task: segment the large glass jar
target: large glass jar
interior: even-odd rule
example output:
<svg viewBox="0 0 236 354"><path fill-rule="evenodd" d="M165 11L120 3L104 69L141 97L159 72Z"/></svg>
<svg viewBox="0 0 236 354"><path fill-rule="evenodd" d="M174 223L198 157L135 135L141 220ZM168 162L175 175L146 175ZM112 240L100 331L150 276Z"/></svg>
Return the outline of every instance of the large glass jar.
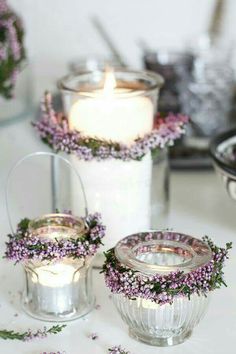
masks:
<svg viewBox="0 0 236 354"><path fill-rule="evenodd" d="M156 109L157 99L163 80L159 75L151 72L115 69L111 71L98 71L76 74L66 77L60 81L59 86L63 95L64 109L69 121L70 129L78 130L84 136L109 141L129 146L133 144L137 138L141 138L152 131ZM125 159L110 158L98 160L94 159L90 160L80 159L75 155L70 158L81 176L86 192L88 207L91 212L95 209L101 213L107 228L106 250L111 247L122 237L131 233L148 229L152 227L152 220L158 220L160 212L164 212L163 204L167 200L162 193L159 201L160 188L153 188L153 184L163 186L163 182L155 178L158 174L153 167L154 160L150 151L140 159ZM74 198L74 208L79 215L79 206ZM74 184L72 179L71 186L73 192ZM159 156L161 161L166 155ZM168 181L165 176L163 180Z"/></svg>
<svg viewBox="0 0 236 354"><path fill-rule="evenodd" d="M190 296L175 296L172 302L161 303L157 303L151 300L145 295L128 297L121 293L113 293L113 300L116 307L122 318L129 328L129 334L133 337L148 344L160 346L169 346L181 343L187 339L191 334L193 329L200 321L206 312L209 301L209 296L194 294ZM212 254L210 249L207 244L200 240L186 235L172 232L147 232L126 237L117 244L115 248L115 257L123 265L129 268L131 272L135 272L143 277L168 275L179 270L186 274L195 270L205 265L210 261Z"/></svg>
<svg viewBox="0 0 236 354"><path fill-rule="evenodd" d="M95 299L92 291L91 264L91 257L79 259L65 258L50 261L46 260L41 260L30 260L24 263L25 277L26 281L23 296L23 305L26 312L32 316L43 320L56 321L65 321L74 319L82 316L88 313L93 307ZM67 214L49 214L30 222L29 227L29 233L32 238L36 237L54 240L77 238L85 233L86 229L86 225L82 219L79 219Z"/></svg>

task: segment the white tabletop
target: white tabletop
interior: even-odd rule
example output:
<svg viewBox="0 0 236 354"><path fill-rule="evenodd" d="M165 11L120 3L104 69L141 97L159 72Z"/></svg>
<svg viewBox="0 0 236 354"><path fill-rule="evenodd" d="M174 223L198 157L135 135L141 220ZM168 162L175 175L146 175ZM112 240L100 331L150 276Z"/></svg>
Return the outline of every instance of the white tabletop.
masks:
<svg viewBox="0 0 236 354"><path fill-rule="evenodd" d="M175 347L159 348L148 346L129 338L126 325L122 322L109 297L109 291L105 289L103 277L98 271L94 269L94 289L100 309L95 309L85 318L69 323L62 333L57 335L27 343L0 340L0 354L12 354L16 352L23 354L39 354L44 351L64 351L68 354L106 354L108 348L115 345L121 345L133 354L152 354L156 353L183 354L231 354L235 353L236 319L236 263L235 250L233 249L225 270L228 287L217 291L213 294L211 304L207 315L194 331L192 337L183 344ZM220 182L213 171L211 172L173 172L171 176L170 213L167 227L199 237L207 235L213 238L218 244L223 246L228 241L234 241L236 237L236 205L227 195ZM19 158L27 153L47 149L37 138L27 120L15 124L0 128L0 216L1 256L4 252L4 243L6 239L6 234L10 231L6 215L3 193L6 177L10 167ZM20 331L42 328L46 323L32 319L21 311L19 291L23 288L23 276L21 267L1 259L0 274L0 329L12 329ZM96 332L99 337L94 341L88 337L91 332Z"/></svg>

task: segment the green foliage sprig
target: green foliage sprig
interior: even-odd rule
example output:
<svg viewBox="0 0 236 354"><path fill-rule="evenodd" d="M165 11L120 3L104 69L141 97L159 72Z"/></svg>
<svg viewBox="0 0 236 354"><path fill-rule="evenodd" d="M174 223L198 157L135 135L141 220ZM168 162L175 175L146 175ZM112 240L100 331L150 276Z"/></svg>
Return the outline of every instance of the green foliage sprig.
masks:
<svg viewBox="0 0 236 354"><path fill-rule="evenodd" d="M0 338L6 340L17 340L26 342L37 338L45 338L50 334L57 334L61 332L66 326L67 325L55 325L47 329L45 326L43 330L37 330L36 332L32 332L32 330L29 330L21 333L13 330L0 330Z"/></svg>

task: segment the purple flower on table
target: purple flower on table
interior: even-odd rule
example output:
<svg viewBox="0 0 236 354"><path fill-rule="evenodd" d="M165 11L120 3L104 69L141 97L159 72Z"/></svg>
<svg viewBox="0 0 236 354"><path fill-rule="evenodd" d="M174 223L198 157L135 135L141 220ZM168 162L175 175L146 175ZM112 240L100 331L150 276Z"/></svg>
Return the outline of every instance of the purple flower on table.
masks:
<svg viewBox="0 0 236 354"><path fill-rule="evenodd" d="M108 349L108 354L130 354L130 352L126 350L119 345L120 346L113 346L113 347Z"/></svg>
<svg viewBox="0 0 236 354"><path fill-rule="evenodd" d="M36 339L43 339L47 337L48 335L47 329L45 326L43 330L40 330L40 329L35 332L34 332L30 329L26 332L23 340L27 342L28 341L30 341Z"/></svg>
<svg viewBox="0 0 236 354"><path fill-rule="evenodd" d="M91 333L87 336L91 339L94 340L98 339L98 334L94 332L92 333Z"/></svg>

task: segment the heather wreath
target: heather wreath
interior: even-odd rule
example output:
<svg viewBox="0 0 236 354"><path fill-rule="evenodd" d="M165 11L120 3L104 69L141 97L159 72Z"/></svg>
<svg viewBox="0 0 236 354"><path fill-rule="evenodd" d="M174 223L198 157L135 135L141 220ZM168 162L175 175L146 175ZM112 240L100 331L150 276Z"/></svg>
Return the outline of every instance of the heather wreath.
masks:
<svg viewBox="0 0 236 354"><path fill-rule="evenodd" d="M25 51L23 43L24 37L24 32L21 20L15 13L7 4L6 0L0 0L0 96L10 100L14 95L14 89L15 85L18 75L22 68L22 65L25 59Z"/></svg>
<svg viewBox="0 0 236 354"><path fill-rule="evenodd" d="M42 107L42 118L37 122L33 124L44 143L50 146L55 152L65 152L69 154L74 154L79 158L87 161L92 159L101 160L111 158L120 159L124 161L136 160L139 161L149 152L155 152L166 147L173 145L175 140L179 139L185 132L185 127L188 121L188 117L184 115L170 113L165 117L158 116L155 121L154 129L148 134L141 138L136 139L131 146L127 146L118 142L108 141L84 136L78 131L74 130L70 130L69 125L68 118L61 113L55 112L52 103L52 99L50 94L46 92Z"/></svg>
<svg viewBox="0 0 236 354"><path fill-rule="evenodd" d="M16 233L8 235L9 240L6 244L6 249L5 256L7 259L15 261L16 263L29 260L40 261L54 261L62 259L66 257L76 259L94 255L102 243L102 239L105 235L105 227L102 223L100 214L96 213L87 216L84 220L88 227L88 228L85 234L76 238L59 238L54 240L36 236L30 234L28 227L30 220L28 219L23 219L18 225Z"/></svg>
<svg viewBox="0 0 236 354"><path fill-rule="evenodd" d="M184 296L189 298L194 294L206 296L209 292L219 288L223 285L225 285L223 268L225 260L228 258L228 252L232 247L232 243L227 243L225 248L217 247L206 235L202 240L211 248L212 255L211 259L207 264L187 273L177 270L166 275L156 274L151 276L145 275L122 264L116 257L114 247L105 253L106 259L103 268L107 287L115 294L121 294L132 300L139 298L147 299L161 305L168 303L171 304L175 297L179 297ZM166 231L167 238L175 237L175 233ZM156 237L156 233L150 233L147 237L149 241L152 237Z"/></svg>

